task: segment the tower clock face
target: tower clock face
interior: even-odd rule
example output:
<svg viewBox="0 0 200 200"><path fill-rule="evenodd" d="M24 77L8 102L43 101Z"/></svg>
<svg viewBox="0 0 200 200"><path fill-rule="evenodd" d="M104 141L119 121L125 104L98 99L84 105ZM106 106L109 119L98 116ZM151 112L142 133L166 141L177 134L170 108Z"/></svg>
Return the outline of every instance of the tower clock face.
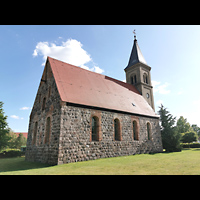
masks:
<svg viewBox="0 0 200 200"><path fill-rule="evenodd" d="M150 97L149 93L147 93L146 96L148 99Z"/></svg>

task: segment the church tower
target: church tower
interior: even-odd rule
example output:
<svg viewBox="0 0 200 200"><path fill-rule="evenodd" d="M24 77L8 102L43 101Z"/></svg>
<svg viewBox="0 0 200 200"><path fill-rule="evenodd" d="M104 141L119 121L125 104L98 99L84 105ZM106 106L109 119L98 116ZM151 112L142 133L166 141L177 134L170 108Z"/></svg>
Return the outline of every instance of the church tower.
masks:
<svg viewBox="0 0 200 200"><path fill-rule="evenodd" d="M134 42L128 65L124 70L125 70L126 74L126 82L135 86L148 103L153 109L155 112L154 101L153 92L153 88L151 82L151 75L150 70L151 72L151 67L147 65L147 64L138 45L137 38L136 40L136 35L134 35Z"/></svg>

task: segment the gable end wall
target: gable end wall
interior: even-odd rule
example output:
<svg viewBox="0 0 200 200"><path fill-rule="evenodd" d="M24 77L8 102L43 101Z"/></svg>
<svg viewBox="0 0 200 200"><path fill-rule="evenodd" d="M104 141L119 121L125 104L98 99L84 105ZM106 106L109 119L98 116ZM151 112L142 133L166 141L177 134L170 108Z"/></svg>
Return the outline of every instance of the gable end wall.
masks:
<svg viewBox="0 0 200 200"><path fill-rule="evenodd" d="M60 126L61 106L61 102L59 93L52 73L50 67L49 63L47 63L47 83L41 81L36 97L30 117L29 124L28 136L27 141L27 146L25 158L28 161L46 163L54 165L57 164L58 158L59 139L60 133ZM45 138L47 119L50 116L51 125L50 129L51 129L50 139L49 137L50 142L45 144ZM37 143L33 144L33 137L35 125L36 121L38 124L36 142ZM44 97L46 98L46 103L44 111L42 107ZM42 79L45 79L46 68L45 68ZM50 96L49 93L49 87L50 89Z"/></svg>

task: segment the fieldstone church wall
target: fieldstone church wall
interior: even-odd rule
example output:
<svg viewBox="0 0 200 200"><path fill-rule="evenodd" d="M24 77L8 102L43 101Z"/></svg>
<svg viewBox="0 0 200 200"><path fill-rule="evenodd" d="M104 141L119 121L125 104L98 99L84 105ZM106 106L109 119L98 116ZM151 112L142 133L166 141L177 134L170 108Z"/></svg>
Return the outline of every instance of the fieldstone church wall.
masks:
<svg viewBox="0 0 200 200"><path fill-rule="evenodd" d="M138 117L130 115L105 111L69 106L63 106L61 114L61 131L60 136L59 147L58 164L68 163L75 162L84 161L102 158L113 157L146 153L162 152L162 146L160 130L159 123L159 119L143 117ZM100 121L100 129L99 133L100 141L91 141L91 120L92 116L97 116ZM115 118L119 119L122 133L122 141L114 141L114 120ZM139 124L139 141L134 141L133 137L133 133L132 122L136 120ZM147 129L147 125L148 121L151 125L151 138L152 139L148 140Z"/></svg>
<svg viewBox="0 0 200 200"><path fill-rule="evenodd" d="M26 160L52 164L52 165L84 161L102 158L122 156L146 153L162 152L162 144L159 123L159 119L145 117L141 117L107 111L96 110L65 105L61 107L61 115L52 115L52 132L51 139L49 144L44 144L44 139L39 139L40 135L44 136L45 122L41 118L39 126L41 127L38 131L38 137L37 144L33 146L31 134L29 135L26 156ZM100 141L91 141L91 120L92 116L97 116L100 120ZM122 133L122 141L114 141L114 120L115 118L119 119ZM139 125L139 140L137 141L133 139L133 133L132 122L136 120ZM151 125L151 139L148 141L147 126L148 121ZM30 125L30 133L32 129L33 125Z"/></svg>

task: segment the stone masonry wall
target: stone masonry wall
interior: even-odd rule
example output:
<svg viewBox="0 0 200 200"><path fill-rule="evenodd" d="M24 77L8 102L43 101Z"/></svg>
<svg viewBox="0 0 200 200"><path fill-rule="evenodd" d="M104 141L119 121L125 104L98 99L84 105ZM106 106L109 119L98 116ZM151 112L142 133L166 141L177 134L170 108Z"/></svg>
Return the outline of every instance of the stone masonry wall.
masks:
<svg viewBox="0 0 200 200"><path fill-rule="evenodd" d="M143 153L147 153L162 152L162 148L161 135L159 125L159 119L155 119L146 117L138 117L131 115L91 109L64 105L61 109L61 131L60 136L59 147L58 164L69 163L74 162L91 160L101 158L121 156L138 154ZM100 127L99 134L100 141L91 141L91 120L93 116L97 116L100 121ZM122 141L114 141L114 120L115 118L119 119L121 128L122 137ZM133 137L133 133L132 122L136 120L139 125L138 129L139 135L139 141L134 141ZM149 122L151 126L151 140L148 140L147 129L147 123Z"/></svg>
<svg viewBox="0 0 200 200"><path fill-rule="evenodd" d="M26 154L25 157L27 161L47 163L52 164L52 165L57 164L58 158L58 149L59 143L60 127L61 105L60 97L57 89L55 81L48 63L46 67L42 79L48 80L45 82L41 81L37 94L33 108L30 117L27 144ZM45 138L47 118L50 117L51 124L50 129L51 129L50 133L49 143L45 143ZM36 121L38 123L37 130L36 138L36 142L34 145L33 141L35 125ZM42 109L43 99L46 98L46 103L44 109ZM46 77L44 76L46 73Z"/></svg>

